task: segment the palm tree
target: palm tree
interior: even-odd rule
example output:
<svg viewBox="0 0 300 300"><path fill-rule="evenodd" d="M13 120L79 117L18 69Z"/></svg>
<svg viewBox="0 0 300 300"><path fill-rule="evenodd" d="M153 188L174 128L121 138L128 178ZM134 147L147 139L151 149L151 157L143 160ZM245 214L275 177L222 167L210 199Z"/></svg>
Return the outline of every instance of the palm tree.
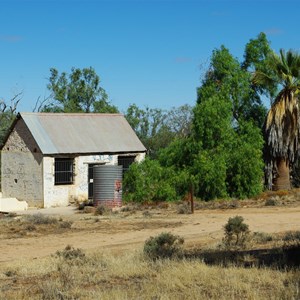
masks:
<svg viewBox="0 0 300 300"><path fill-rule="evenodd" d="M266 182L267 188L275 190L291 188L290 179L290 167L297 161L299 154L299 145L300 129L298 97L300 90L300 55L292 50L286 52L281 49L279 55L273 52L269 55L268 64L271 72L268 74L257 71L254 75L254 83L267 86L275 86L280 87L280 90L271 106L266 118L264 127L265 141L265 150L264 148L266 167Z"/></svg>

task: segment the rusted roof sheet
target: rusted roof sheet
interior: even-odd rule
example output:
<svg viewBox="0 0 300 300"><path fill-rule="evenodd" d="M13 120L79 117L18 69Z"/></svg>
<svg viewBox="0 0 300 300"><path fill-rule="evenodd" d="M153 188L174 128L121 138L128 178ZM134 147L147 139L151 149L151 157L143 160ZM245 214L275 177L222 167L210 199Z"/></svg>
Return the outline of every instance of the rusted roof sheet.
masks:
<svg viewBox="0 0 300 300"><path fill-rule="evenodd" d="M119 114L94 114L52 113L20 113L20 117L24 120L40 148L43 154L67 154L76 153L80 154L89 153L105 153L146 152L145 148L123 115Z"/></svg>

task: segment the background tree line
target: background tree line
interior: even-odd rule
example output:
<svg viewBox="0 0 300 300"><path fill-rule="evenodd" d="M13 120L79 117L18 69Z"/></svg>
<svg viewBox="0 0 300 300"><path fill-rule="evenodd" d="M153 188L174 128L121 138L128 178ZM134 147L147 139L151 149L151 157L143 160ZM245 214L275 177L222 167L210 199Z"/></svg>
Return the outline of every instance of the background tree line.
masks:
<svg viewBox="0 0 300 300"><path fill-rule="evenodd" d="M184 105L166 110L147 107L140 108L135 104L130 104L124 114L128 121L148 150L148 158L142 164L133 164L124 179L124 195L129 201L150 201L173 200L180 198L193 186L195 195L205 200L228 197L241 198L254 196L263 190L265 184L268 189L290 188L290 174L296 180L299 152L299 121L298 98L300 74L300 59L298 54L293 51L274 53L264 33L260 34L246 44L242 61L235 58L225 46L213 50L209 67L197 91L197 100L195 106ZM118 108L111 104L105 91L100 84L100 78L92 67L80 69L72 68L70 75L64 72L60 73L54 68L50 69L48 88L50 96L41 101L37 101L35 110L42 112L119 113ZM16 111L18 100L10 109L3 100L0 104L2 109L0 113L0 142ZM269 99L270 103L269 113L262 99Z"/></svg>

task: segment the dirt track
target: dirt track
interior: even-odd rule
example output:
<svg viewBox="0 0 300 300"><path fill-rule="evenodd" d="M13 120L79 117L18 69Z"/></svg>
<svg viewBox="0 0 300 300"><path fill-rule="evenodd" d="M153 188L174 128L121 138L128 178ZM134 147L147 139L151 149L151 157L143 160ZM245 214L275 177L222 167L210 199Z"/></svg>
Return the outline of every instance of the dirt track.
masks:
<svg viewBox="0 0 300 300"><path fill-rule="evenodd" d="M251 231L273 233L282 232L290 230L300 230L300 207L262 207L258 208L243 208L224 210L197 210L194 215L180 215L173 211L163 209L150 211L151 216L147 217L140 212L107 216L96 217L89 214L79 214L74 211L63 216L63 220L72 220L73 224L71 229L63 233L57 234L53 233L49 234L16 238L7 238L1 239L0 248L0 262L8 262L23 259L32 259L47 256L52 254L68 245L88 251L94 251L106 249L117 252L129 249L141 249L145 240L149 237L157 234L163 231L167 231L184 237L186 246L211 244L220 241L223 235L223 226L227 221L229 217L239 215L243 216Z"/></svg>

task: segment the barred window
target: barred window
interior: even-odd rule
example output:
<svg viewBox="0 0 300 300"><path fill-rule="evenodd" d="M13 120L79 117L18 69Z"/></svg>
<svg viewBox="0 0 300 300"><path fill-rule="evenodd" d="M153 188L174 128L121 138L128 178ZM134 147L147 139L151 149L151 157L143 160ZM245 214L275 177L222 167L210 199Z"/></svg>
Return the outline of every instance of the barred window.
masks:
<svg viewBox="0 0 300 300"><path fill-rule="evenodd" d="M72 158L55 158L55 185L72 184L73 184L74 180L74 159Z"/></svg>
<svg viewBox="0 0 300 300"><path fill-rule="evenodd" d="M122 165L123 167L123 171L124 173L127 172L130 166L135 160L136 156L135 155L133 156L118 156L118 165Z"/></svg>

